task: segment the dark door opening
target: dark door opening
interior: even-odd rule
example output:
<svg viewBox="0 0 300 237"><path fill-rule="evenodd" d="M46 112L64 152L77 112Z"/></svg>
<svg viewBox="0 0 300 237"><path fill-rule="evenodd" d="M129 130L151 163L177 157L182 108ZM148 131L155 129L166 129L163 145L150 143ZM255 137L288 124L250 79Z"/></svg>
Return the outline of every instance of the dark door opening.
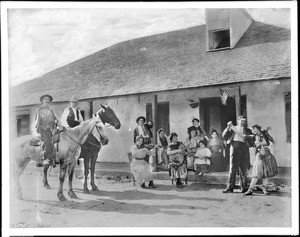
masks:
<svg viewBox="0 0 300 237"><path fill-rule="evenodd" d="M215 98L210 98L200 99L200 121L201 125L204 129L207 134L209 134L212 129L218 130L217 131L220 135L226 127L227 126L227 122L232 121L234 125L235 123L236 125L236 109L235 102L234 98L230 97L228 98L226 106L223 106L219 97L213 97Z"/></svg>
<svg viewBox="0 0 300 237"><path fill-rule="evenodd" d="M215 97L211 98L200 99L200 122L206 133L209 134L212 128L213 129L217 130L220 135L226 127L228 122L231 121L236 126L236 108L235 99L231 97L228 97L226 106L222 105L220 97ZM244 115L247 119L246 95L241 96L241 115Z"/></svg>
<svg viewBox="0 0 300 237"><path fill-rule="evenodd" d="M157 129L163 128L168 136L170 134L170 130L169 111L169 102L158 102L157 105ZM146 118L148 122L150 120L153 121L152 109L152 105L151 103L147 103L146 108Z"/></svg>

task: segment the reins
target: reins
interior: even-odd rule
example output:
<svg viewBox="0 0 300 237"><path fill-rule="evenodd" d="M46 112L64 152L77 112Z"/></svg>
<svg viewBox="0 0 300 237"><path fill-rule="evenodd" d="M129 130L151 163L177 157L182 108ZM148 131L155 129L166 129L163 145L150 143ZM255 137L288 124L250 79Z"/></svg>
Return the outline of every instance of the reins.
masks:
<svg viewBox="0 0 300 237"><path fill-rule="evenodd" d="M92 149L83 145L85 143L81 144L81 143L77 141L73 138L67 133L65 132L67 131L61 131L65 133L66 136L67 134L67 138L68 137L72 140L77 144L82 147L89 149ZM102 137L103 139L103 137L99 131L96 125L94 125L87 135L88 137L89 133L90 135L92 131L96 126L96 129L100 136L100 141ZM89 142L90 144L97 147L98 148L100 148L103 147L96 144L94 144L90 142Z"/></svg>

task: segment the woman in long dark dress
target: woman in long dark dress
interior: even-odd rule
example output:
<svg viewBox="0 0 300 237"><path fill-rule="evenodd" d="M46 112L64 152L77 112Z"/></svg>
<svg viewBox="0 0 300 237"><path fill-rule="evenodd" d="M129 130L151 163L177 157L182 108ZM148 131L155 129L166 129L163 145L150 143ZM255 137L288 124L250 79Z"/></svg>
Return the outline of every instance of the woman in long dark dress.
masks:
<svg viewBox="0 0 300 237"><path fill-rule="evenodd" d="M223 157L223 152L224 144L222 140L218 138L218 132L214 129L211 130L211 135L212 139L209 140L208 147L210 150L212 154L211 161L211 171L214 172L221 172L226 170L226 161L224 155Z"/></svg>
<svg viewBox="0 0 300 237"><path fill-rule="evenodd" d="M178 135L175 133L171 133L170 138L170 142L167 149L167 154L169 157L169 166L171 179L177 178L176 179L176 187L179 188L183 188L183 183L181 182L182 178L184 180L187 176L187 170L185 157L186 153L186 148L183 144L183 143L178 141Z"/></svg>

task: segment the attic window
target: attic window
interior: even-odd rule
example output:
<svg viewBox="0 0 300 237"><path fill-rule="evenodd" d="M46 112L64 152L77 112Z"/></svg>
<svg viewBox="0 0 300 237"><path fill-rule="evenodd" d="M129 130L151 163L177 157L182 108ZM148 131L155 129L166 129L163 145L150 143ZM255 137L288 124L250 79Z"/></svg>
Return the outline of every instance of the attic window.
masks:
<svg viewBox="0 0 300 237"><path fill-rule="evenodd" d="M224 29L226 30L210 31L209 32L209 51L211 51L223 49L230 48L230 30L228 29Z"/></svg>

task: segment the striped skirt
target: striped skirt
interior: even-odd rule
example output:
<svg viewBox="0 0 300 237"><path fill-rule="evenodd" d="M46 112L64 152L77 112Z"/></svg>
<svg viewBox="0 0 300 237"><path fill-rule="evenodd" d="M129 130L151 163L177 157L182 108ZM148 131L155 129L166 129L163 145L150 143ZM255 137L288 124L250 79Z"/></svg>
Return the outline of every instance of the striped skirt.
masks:
<svg viewBox="0 0 300 237"><path fill-rule="evenodd" d="M185 179L187 176L187 169L186 164L177 165L179 164L177 163L170 163L168 167L169 169L169 174L171 178L171 179L176 178Z"/></svg>
<svg viewBox="0 0 300 237"><path fill-rule="evenodd" d="M256 159L252 169L252 177L259 178L263 178L274 177L278 172L278 168L276 160L274 156L270 151L268 147L264 147L265 151L265 154L263 155L258 151L256 154Z"/></svg>

